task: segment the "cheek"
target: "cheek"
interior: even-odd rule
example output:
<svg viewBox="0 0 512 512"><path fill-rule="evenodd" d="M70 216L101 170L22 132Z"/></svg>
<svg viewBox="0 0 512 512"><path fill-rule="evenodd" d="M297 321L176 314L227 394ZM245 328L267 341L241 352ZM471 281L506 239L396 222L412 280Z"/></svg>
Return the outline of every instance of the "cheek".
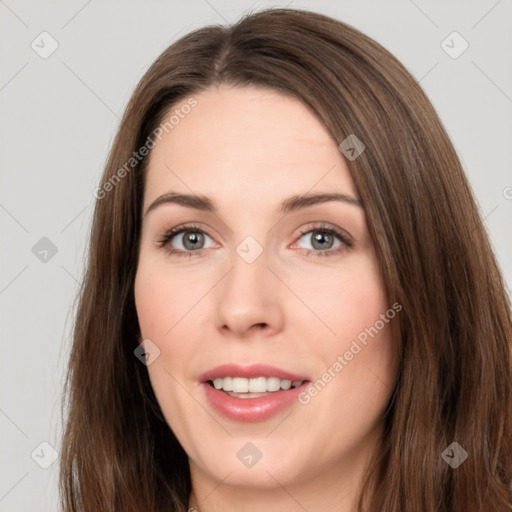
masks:
<svg viewBox="0 0 512 512"><path fill-rule="evenodd" d="M342 362L343 369L339 374L344 376L337 383L343 396L348 400L353 399L353 405L356 409L358 401L376 403L383 400L393 385L396 361L394 351L395 347L392 339L391 324L394 317L398 314L388 301L378 266L375 259L370 259L359 271L354 273L348 283L346 292L342 294L338 306L343 313L339 313L337 328L343 334L341 343L337 347L336 359Z"/></svg>
<svg viewBox="0 0 512 512"><path fill-rule="evenodd" d="M331 276L316 283L314 287L309 289L311 303L321 312L321 319L331 332L323 328L322 342L315 345L315 351L309 355L315 362L317 383L303 402L315 401L320 416L326 424L348 417L353 419L352 425L369 427L385 404L394 385L397 367L396 348L391 334L391 322L399 314L388 301L377 263L371 254L366 258L362 258L339 274L339 278L335 279Z"/></svg>
<svg viewBox="0 0 512 512"><path fill-rule="evenodd" d="M198 351L197 342L190 339L203 315L199 301L208 289L207 283L193 282L191 273L169 267L163 259L147 254L142 253L134 284L135 303L142 339L148 339L158 347L161 356L147 367L155 391L161 403L174 400L172 398L180 395L180 388L173 376L181 382L189 384L190 362ZM169 392L173 388L175 392Z"/></svg>
<svg viewBox="0 0 512 512"><path fill-rule="evenodd" d="M185 313L184 308L189 301L183 296L193 295L186 286L178 287L180 291L176 293L177 284L175 279L156 262L141 258L134 285L135 301L142 339L147 339L156 344L160 351L159 355L147 368L152 387L163 414L169 426L180 440L187 439L187 433L194 427L192 419L197 416L196 404L183 389L184 377L179 370L187 367L186 363L190 356L190 344L177 342L173 339L181 334L182 325L179 321Z"/></svg>
<svg viewBox="0 0 512 512"><path fill-rule="evenodd" d="M316 325L319 330L317 336L324 340L321 346L325 348L325 353L330 353L342 350L347 343L372 326L389 308L384 286L378 266L372 254L361 254L351 259L347 259L346 264L335 270L331 269L324 270L304 279L295 279L291 274L288 278L288 282L293 283L293 287L299 297L304 298L304 302L308 304L319 320L323 323L323 327L310 315L298 315L294 320L300 323L308 321L310 325Z"/></svg>
<svg viewBox="0 0 512 512"><path fill-rule="evenodd" d="M134 289L136 309L143 338L165 339L176 323L186 312L198 299L198 292L197 287L191 286L184 277L183 272L170 272L169 268L155 258L146 257L142 254L135 280Z"/></svg>

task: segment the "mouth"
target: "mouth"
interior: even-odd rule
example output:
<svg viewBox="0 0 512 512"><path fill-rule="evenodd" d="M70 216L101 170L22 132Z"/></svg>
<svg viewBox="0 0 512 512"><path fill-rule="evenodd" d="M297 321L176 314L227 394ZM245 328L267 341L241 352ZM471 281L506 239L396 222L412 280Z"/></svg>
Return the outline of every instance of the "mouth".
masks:
<svg viewBox="0 0 512 512"><path fill-rule="evenodd" d="M253 365L244 367L236 365L223 365L203 374L201 381L207 400L216 412L233 421L250 422L257 422L264 421L274 416L298 402L298 396L310 381L309 378L267 365Z"/></svg>

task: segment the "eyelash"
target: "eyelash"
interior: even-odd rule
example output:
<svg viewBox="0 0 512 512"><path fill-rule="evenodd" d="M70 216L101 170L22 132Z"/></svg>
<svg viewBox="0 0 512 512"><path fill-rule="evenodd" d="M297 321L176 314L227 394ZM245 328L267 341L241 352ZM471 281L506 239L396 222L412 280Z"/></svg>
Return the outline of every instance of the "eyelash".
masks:
<svg viewBox="0 0 512 512"><path fill-rule="evenodd" d="M324 234L328 234L338 238L341 244L338 248L326 250L314 250L306 249L306 255L316 257L331 257L339 254L347 249L352 247L352 241L342 232L330 226L323 224L318 224L304 231L300 231L300 235L299 239L306 234L313 232L320 232ZM163 248L167 246L175 236L185 232L198 232L209 236L200 226L191 224L169 229L157 243L158 247ZM180 249L168 249L167 250L170 255L174 255L180 257L202 256L205 249L201 249L194 251L184 251Z"/></svg>

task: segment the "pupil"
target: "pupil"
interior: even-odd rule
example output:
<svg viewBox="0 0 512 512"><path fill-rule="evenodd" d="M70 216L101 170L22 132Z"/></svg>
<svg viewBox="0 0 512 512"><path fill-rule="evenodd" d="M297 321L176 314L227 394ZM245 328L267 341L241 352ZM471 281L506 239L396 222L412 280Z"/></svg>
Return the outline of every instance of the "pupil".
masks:
<svg viewBox="0 0 512 512"><path fill-rule="evenodd" d="M332 235L328 233L325 233L317 232L317 234L313 236L313 241L312 245L313 247L321 250L325 250L327 245L329 249L332 244ZM325 243L327 240L327 244ZM328 243L331 242L330 244Z"/></svg>
<svg viewBox="0 0 512 512"><path fill-rule="evenodd" d="M200 244L201 246L200 242L203 241L204 237L201 233L193 232L188 232L184 238L184 246L188 249L196 250Z"/></svg>

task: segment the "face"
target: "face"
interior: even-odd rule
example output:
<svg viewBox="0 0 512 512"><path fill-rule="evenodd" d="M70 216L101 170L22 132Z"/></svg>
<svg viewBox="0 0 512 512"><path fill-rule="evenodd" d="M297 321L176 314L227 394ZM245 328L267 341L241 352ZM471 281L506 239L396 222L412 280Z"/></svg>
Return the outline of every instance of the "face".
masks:
<svg viewBox="0 0 512 512"><path fill-rule="evenodd" d="M363 210L343 156L321 122L300 101L266 89L222 85L194 95L194 106L159 140L151 153L146 180L139 264L135 284L135 298L142 339L150 353L156 345L160 353L147 368L154 391L168 424L189 456L193 481L207 481L248 488L294 487L307 481L326 481L346 473L345 483L356 477L380 437L384 412L396 379L395 345L391 337L390 321L401 307L388 303ZM193 102L188 98L173 109Z"/></svg>

